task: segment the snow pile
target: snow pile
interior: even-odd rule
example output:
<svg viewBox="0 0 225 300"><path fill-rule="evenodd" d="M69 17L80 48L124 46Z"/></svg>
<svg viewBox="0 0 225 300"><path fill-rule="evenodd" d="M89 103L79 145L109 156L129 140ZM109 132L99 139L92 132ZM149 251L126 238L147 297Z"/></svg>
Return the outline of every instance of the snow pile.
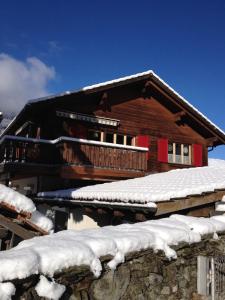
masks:
<svg viewBox="0 0 225 300"><path fill-rule="evenodd" d="M48 218L38 211L37 210L33 212L30 220L31 222L45 231L49 233L52 231L53 227L53 222Z"/></svg>
<svg viewBox="0 0 225 300"><path fill-rule="evenodd" d="M14 294L15 295L16 290L15 286L11 283L9 282L5 282L7 283L0 283L0 300L11 300L11 298Z"/></svg>
<svg viewBox="0 0 225 300"><path fill-rule="evenodd" d="M119 202L128 203L138 203L150 207L152 203L163 201L168 201L177 198L184 198L191 195L201 194L205 192L213 192L217 189L225 189L225 163L220 163L213 161L212 166L183 169L178 169L156 174L149 175L144 177L120 181L89 186L76 189L63 190L59 190L51 192L43 192L38 194L39 197L62 198L72 199L81 201L84 200L89 200L99 202L105 201L113 203Z"/></svg>
<svg viewBox="0 0 225 300"><path fill-rule="evenodd" d="M216 167L221 168L219 167L225 168L225 160L220 159L216 159L210 158L208 161L208 165L211 167Z"/></svg>
<svg viewBox="0 0 225 300"><path fill-rule="evenodd" d="M199 218L177 215L172 215L171 217L157 220L150 220L145 222L133 224L124 224L116 226L108 226L96 229L91 229L76 231L69 230L56 233L51 235L33 238L33 239L22 241L19 245L12 249L0 252L0 282L6 281L18 278L20 279L25 278L33 274L43 274L50 277L66 268L76 266L87 265L96 277L100 276L102 269L100 257L111 254L112 258L108 264L108 268L115 269L119 263L123 263L126 255L131 252L147 249L152 249L156 252L162 250L169 259L176 259L176 251L170 247L182 242L191 243L199 242L204 234L220 232L225 231L225 216L206 218ZM43 285L49 284L49 289L53 288L53 283L48 283L42 278L39 288L40 294L42 289Z"/></svg>
<svg viewBox="0 0 225 300"><path fill-rule="evenodd" d="M58 284L53 281L49 281L47 278L42 275L40 276L40 280L36 286L35 289L39 297L46 297L47 299L58 300L62 296L66 289L64 285Z"/></svg>
<svg viewBox="0 0 225 300"><path fill-rule="evenodd" d="M8 187L2 184L0 184L0 203L3 202L14 207L15 208L17 212L22 212L20 211L31 213L35 211L37 209L32 201L32 200L27 197Z"/></svg>
<svg viewBox="0 0 225 300"><path fill-rule="evenodd" d="M51 232L53 225L52 221L36 210L36 207L31 199L8 187L2 184L0 184L0 203L9 205L13 209L18 213L22 212L31 215L31 218L26 220L32 223L39 227L43 230L47 232Z"/></svg>

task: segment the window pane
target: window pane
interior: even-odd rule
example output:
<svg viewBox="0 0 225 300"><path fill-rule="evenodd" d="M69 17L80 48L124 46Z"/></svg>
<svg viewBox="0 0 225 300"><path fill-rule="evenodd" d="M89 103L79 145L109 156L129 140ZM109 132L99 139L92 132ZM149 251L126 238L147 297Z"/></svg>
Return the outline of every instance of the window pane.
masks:
<svg viewBox="0 0 225 300"><path fill-rule="evenodd" d="M184 144L183 149L183 163L186 164L190 164L190 153L189 146L188 144Z"/></svg>
<svg viewBox="0 0 225 300"><path fill-rule="evenodd" d="M170 143L168 145L168 154L173 154L173 145L174 144Z"/></svg>
<svg viewBox="0 0 225 300"><path fill-rule="evenodd" d="M189 146L190 145L184 144L183 148L183 152L184 156L189 156Z"/></svg>
<svg viewBox="0 0 225 300"><path fill-rule="evenodd" d="M132 145L132 141L133 137L131 136L127 136L127 139L126 144L131 146Z"/></svg>
<svg viewBox="0 0 225 300"><path fill-rule="evenodd" d="M123 135L119 135L118 133L117 137L117 141L116 139L117 143L118 144L124 144L124 136Z"/></svg>
<svg viewBox="0 0 225 300"><path fill-rule="evenodd" d="M176 144L176 148L175 146L176 150L175 161L177 163L181 163L182 162L181 157L181 144Z"/></svg>
<svg viewBox="0 0 225 300"><path fill-rule="evenodd" d="M113 143L113 133L106 133L105 137L105 141L109 143Z"/></svg>
<svg viewBox="0 0 225 300"><path fill-rule="evenodd" d="M101 139L101 133L98 131L94 131L92 130L88 132L88 139L98 141L102 140Z"/></svg>
<svg viewBox="0 0 225 300"><path fill-rule="evenodd" d="M170 143L168 145L168 161L169 163L173 163L173 145L174 144Z"/></svg>

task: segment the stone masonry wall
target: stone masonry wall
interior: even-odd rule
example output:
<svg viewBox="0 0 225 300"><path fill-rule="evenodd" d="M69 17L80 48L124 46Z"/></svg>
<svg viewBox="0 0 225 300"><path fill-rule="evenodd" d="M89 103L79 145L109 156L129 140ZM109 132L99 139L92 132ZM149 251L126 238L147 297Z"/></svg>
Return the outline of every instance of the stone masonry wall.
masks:
<svg viewBox="0 0 225 300"><path fill-rule="evenodd" d="M225 235L220 235L219 240L215 240L210 236L206 236L200 243L188 245L189 244L183 244L173 248L177 251L178 259L170 261L161 252L156 254L149 250L136 253L132 253L127 256L125 263L121 264L114 272L109 270L106 265L109 257L102 258L103 268L102 275L97 279L93 277L88 268L84 266L71 268L61 273L54 276L56 282L66 285L67 289L61 299L80 300L151 300L171 300L175 299L179 300L188 299L205 299L196 295L197 289L197 255L213 255L225 254ZM34 289L39 279L39 275L23 280L19 280L12 282L16 285L17 293L14 299L21 299L30 300L43 298L38 297Z"/></svg>

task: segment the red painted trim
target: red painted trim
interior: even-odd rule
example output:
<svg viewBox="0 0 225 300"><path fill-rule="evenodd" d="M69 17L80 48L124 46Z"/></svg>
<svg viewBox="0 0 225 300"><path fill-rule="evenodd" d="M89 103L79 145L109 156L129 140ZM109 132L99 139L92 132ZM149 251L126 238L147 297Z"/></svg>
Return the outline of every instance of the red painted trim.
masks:
<svg viewBox="0 0 225 300"><path fill-rule="evenodd" d="M150 137L145 135L141 135L137 137L137 145L135 145L141 147L145 147L149 149L150 149L150 141ZM147 159L149 159L150 155L150 150L147 153Z"/></svg>
<svg viewBox="0 0 225 300"><path fill-rule="evenodd" d="M162 138L160 139L158 139L158 161L166 163L168 162L168 139Z"/></svg>
<svg viewBox="0 0 225 300"><path fill-rule="evenodd" d="M194 166L199 167L201 167L203 164L202 158L203 156L203 150L202 145L198 144L194 144L193 147L193 162Z"/></svg>

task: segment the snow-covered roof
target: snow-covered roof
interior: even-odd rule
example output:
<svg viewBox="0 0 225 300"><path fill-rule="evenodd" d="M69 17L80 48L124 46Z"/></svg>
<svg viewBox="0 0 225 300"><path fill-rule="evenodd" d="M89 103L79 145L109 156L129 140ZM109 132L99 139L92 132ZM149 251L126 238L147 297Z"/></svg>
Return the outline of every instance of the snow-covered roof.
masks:
<svg viewBox="0 0 225 300"><path fill-rule="evenodd" d="M48 236L38 237L23 241L18 246L7 251L0 252L0 282L16 279L22 279L34 274L42 274L50 277L66 268L83 265L89 266L90 269L96 277L100 276L102 269L100 258L107 255L111 255L112 259L108 262L108 267L113 270L121 263L125 262L125 255L132 252L148 249L155 251L162 250L169 259L176 259L177 255L175 251L171 246L175 246L182 242L193 243L200 242L203 235L208 234L213 234L214 238L218 238L217 233L225 231L225 216L220 216L208 218L200 218L178 215L173 215L168 218L154 220L133 224L126 224L115 226L108 226L96 229L89 229L77 231L69 230L59 232Z"/></svg>
<svg viewBox="0 0 225 300"><path fill-rule="evenodd" d="M85 201L90 200L96 202L106 202L114 204L118 203L122 204L124 203L132 205L133 204L140 204L147 207L152 207L154 203L165 201L169 201L176 198L185 198L185 197L198 194L199 195L206 192L212 192L218 189L225 189L225 161L210 160L209 166L204 167L181 169L172 170L167 172L153 174L143 177L132 179L94 185L84 187L65 190L60 190L49 192L42 192L38 194L39 197L43 197L67 199Z"/></svg>
<svg viewBox="0 0 225 300"><path fill-rule="evenodd" d="M79 90L69 91L62 93L41 98L29 100L27 105L33 104L35 103L56 99L58 99L67 95L73 95L78 93L90 91L98 89L107 88L112 86L125 84L136 80L141 80L149 77L153 79L165 89L174 96L176 96L180 102L184 104L197 114L200 117L210 126L214 129L218 131L223 137L225 140L225 132L210 120L196 108L187 100L177 92L167 83L162 79L152 70L149 70L144 72L138 73L132 75L119 78L113 80L107 81L100 83L83 87ZM16 120L16 119L12 121L13 124Z"/></svg>
<svg viewBox="0 0 225 300"><path fill-rule="evenodd" d="M7 208L9 208L15 211L16 212L21 213L26 215L28 221L33 224L40 228L44 231L46 232L50 232L53 228L53 224L51 220L36 210L36 207L31 199L8 187L2 184L0 184L0 207L2 206L1 205ZM0 209L0 214L1 212L1 207Z"/></svg>

